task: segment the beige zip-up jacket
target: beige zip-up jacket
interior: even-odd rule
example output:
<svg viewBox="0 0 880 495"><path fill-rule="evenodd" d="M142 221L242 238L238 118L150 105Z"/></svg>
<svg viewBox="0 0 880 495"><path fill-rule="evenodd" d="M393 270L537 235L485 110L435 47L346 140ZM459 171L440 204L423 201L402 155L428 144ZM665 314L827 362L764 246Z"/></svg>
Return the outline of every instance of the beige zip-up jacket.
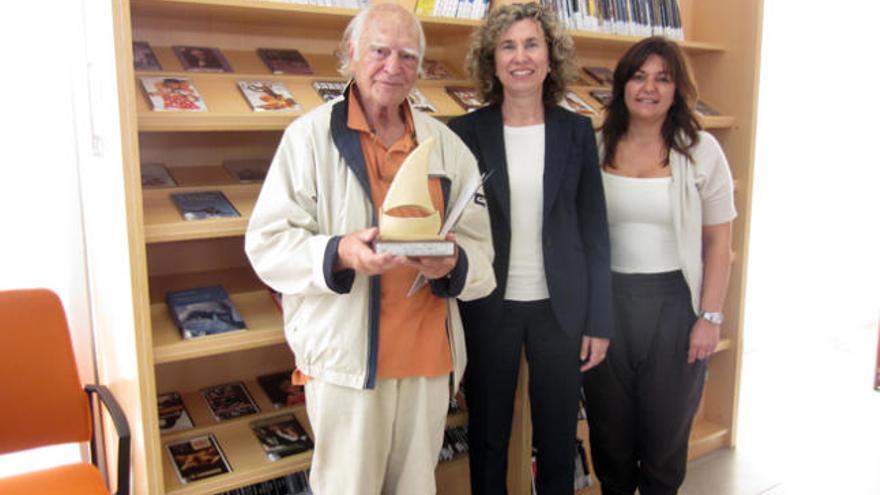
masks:
<svg viewBox="0 0 880 495"><path fill-rule="evenodd" d="M297 368L304 374L338 385L356 388L373 388L376 378L379 314L379 278L349 271L334 274L332 270L339 239L347 233L375 225L376 221L357 132L347 128L347 90L344 95L317 108L293 122L284 133L251 216L245 238L245 250L256 273L264 283L283 294L285 336L295 356ZM448 300L447 325L454 370L454 387L458 387L466 362L464 336L456 299L469 300L487 296L496 287L492 267L493 253L488 213L482 202L475 200L468 205L454 230L462 254L449 279L431 282L433 292ZM416 137L419 142L431 136L437 139L430 158L429 173L441 177L447 205L453 204L466 180L478 172L475 159L461 140L442 123L417 111L412 111Z"/></svg>

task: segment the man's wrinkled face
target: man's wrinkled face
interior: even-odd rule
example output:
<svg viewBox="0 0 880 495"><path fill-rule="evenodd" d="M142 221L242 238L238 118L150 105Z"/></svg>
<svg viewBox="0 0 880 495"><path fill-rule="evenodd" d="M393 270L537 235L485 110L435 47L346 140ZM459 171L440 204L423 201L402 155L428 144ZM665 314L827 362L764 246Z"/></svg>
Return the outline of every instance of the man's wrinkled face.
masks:
<svg viewBox="0 0 880 495"><path fill-rule="evenodd" d="M419 60L418 35L410 19L398 15L382 16L374 16L367 19L359 43L359 53L353 53L353 45L349 45L349 58L352 62L351 66L363 105L368 108L395 107L399 106L407 96L417 80Z"/></svg>

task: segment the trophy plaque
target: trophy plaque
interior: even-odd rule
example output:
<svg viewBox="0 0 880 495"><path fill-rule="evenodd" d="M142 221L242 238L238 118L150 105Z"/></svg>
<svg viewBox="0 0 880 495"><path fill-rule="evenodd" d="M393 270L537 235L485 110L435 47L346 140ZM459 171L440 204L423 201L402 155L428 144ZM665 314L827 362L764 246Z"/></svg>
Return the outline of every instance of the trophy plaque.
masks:
<svg viewBox="0 0 880 495"><path fill-rule="evenodd" d="M376 253L390 252L395 255L418 257L434 256L438 257L453 256L455 244L445 239L441 232L441 216L432 203L429 190L428 161L435 139L432 137L419 144L406 158L393 179L381 207L379 218L379 234L374 246ZM396 216L388 213L400 207L410 207L422 212L423 216Z"/></svg>

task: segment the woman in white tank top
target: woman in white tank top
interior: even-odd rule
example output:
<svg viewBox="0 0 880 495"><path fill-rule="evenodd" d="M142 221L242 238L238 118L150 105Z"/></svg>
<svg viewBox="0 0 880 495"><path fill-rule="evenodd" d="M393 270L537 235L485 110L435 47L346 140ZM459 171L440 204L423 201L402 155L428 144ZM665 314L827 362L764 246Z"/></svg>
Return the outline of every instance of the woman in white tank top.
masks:
<svg viewBox="0 0 880 495"><path fill-rule="evenodd" d="M711 135L701 130L692 110L697 94L678 46L658 36L636 43L620 60L614 72L613 89L599 141L608 214L614 291L615 333L605 361L583 376L594 465L604 494L675 494L685 477L688 436L706 377L706 363L718 344L730 269L731 222L735 216L731 176L721 148Z"/></svg>

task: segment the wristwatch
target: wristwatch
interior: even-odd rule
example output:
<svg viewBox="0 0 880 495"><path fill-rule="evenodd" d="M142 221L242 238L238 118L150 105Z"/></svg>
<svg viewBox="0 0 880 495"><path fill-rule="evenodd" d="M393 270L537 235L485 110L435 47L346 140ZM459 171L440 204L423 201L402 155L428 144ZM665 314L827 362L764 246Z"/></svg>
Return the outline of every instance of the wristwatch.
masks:
<svg viewBox="0 0 880 495"><path fill-rule="evenodd" d="M715 312L703 311L700 316L701 318L706 320L714 325L722 325L724 318L724 314L720 312Z"/></svg>

